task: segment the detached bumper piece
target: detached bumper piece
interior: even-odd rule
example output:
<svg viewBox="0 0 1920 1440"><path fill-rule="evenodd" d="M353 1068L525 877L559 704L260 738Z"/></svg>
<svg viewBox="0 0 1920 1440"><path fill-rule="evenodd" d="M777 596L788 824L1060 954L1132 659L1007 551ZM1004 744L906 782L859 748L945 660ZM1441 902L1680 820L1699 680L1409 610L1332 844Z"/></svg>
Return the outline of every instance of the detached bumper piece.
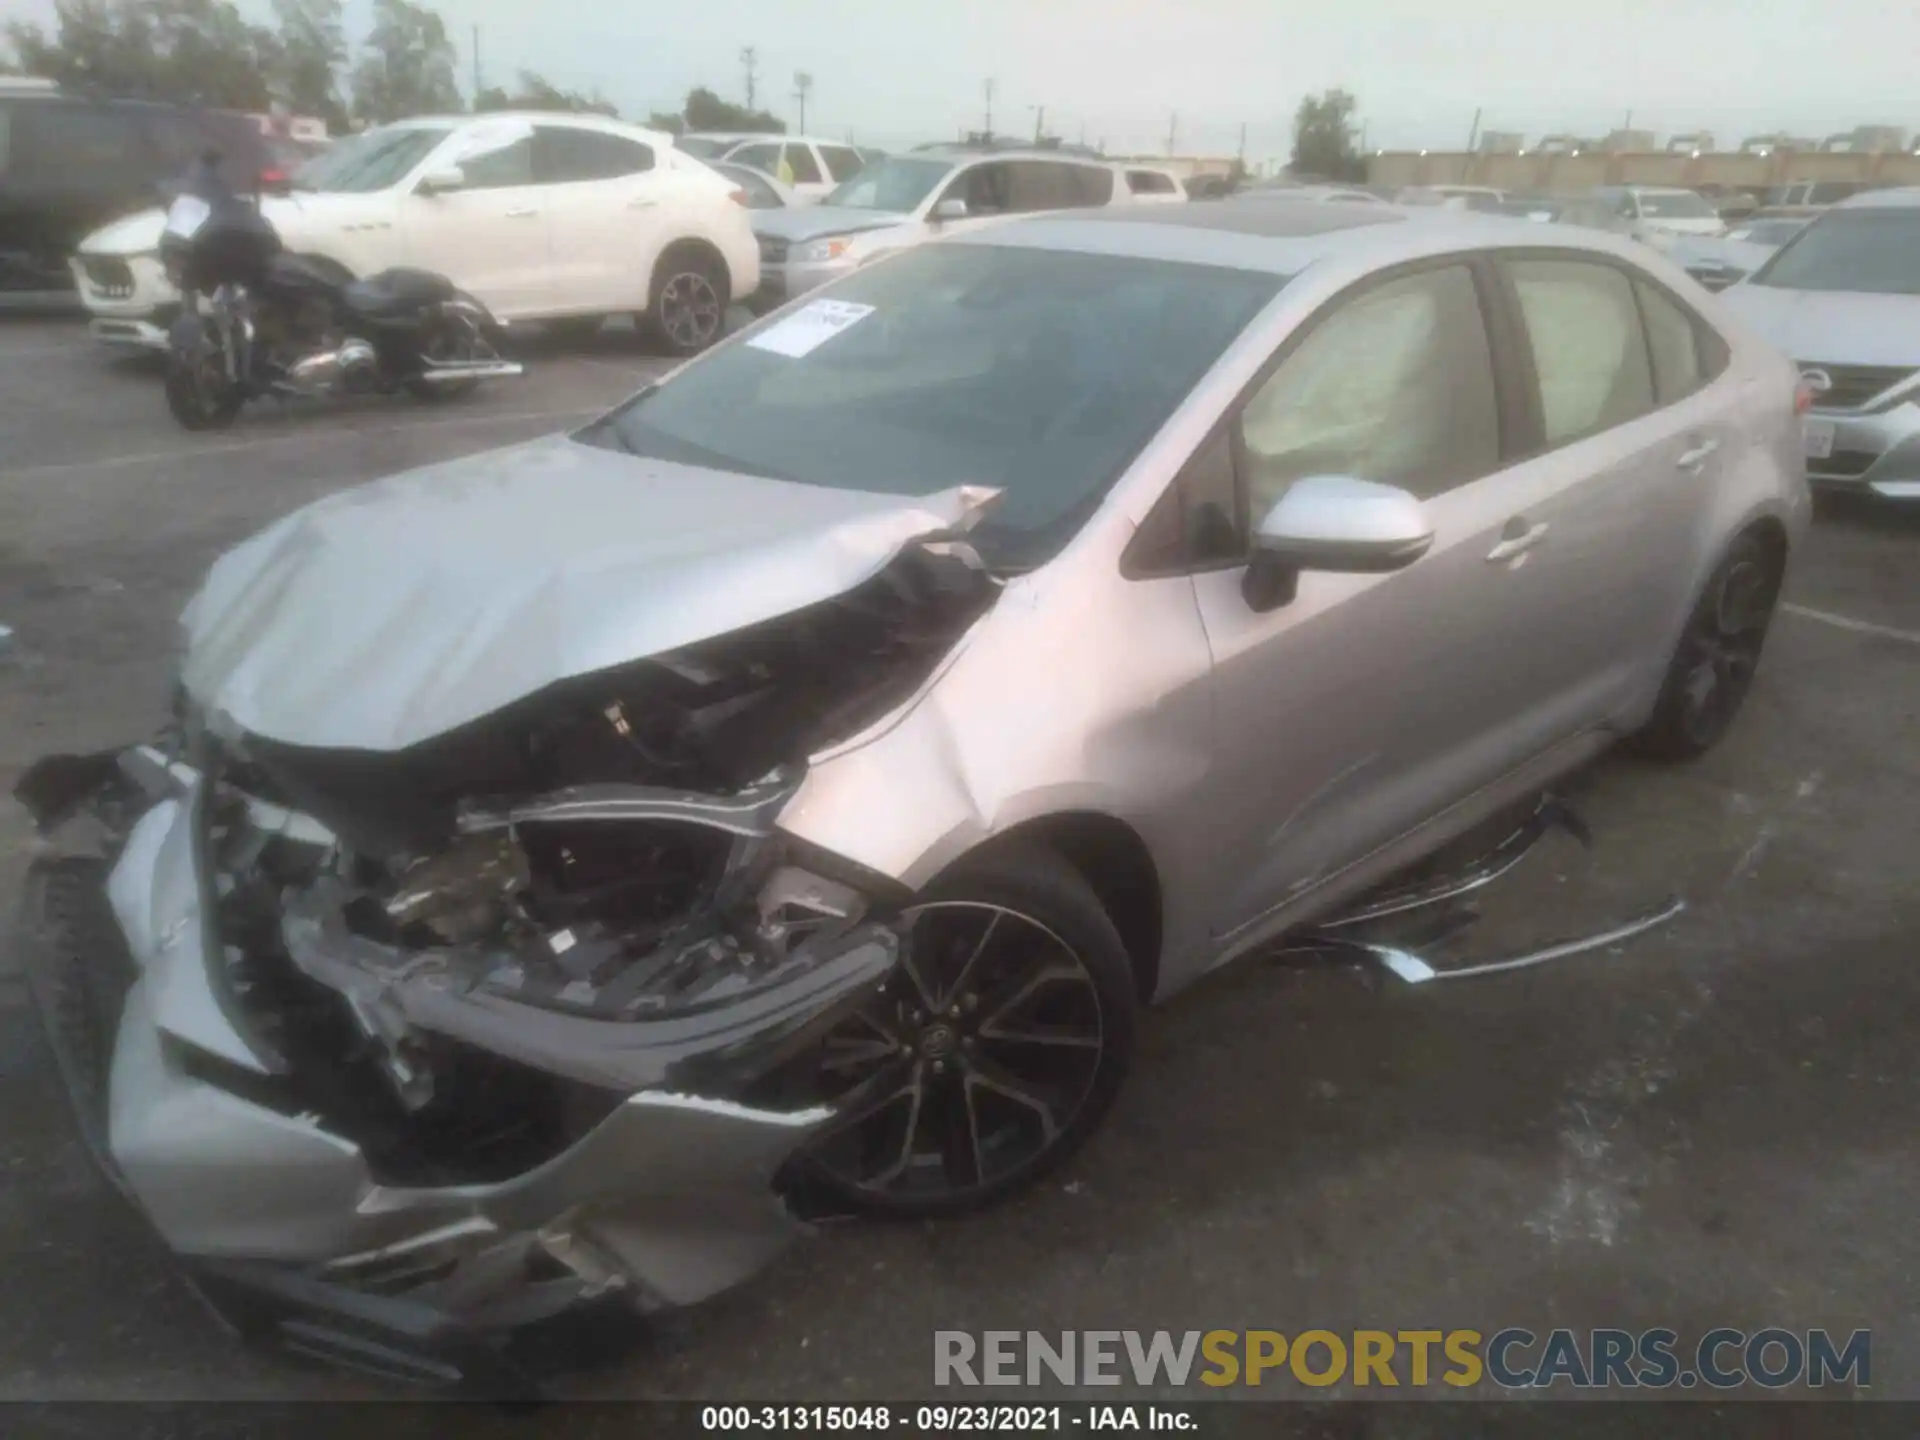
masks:
<svg viewBox="0 0 1920 1440"><path fill-rule="evenodd" d="M1294 956L1362 960L1378 965L1408 984L1482 977L1525 969L1619 944L1672 920L1687 908L1684 899L1672 894L1638 915L1595 933L1559 941L1518 954L1467 965L1431 957L1480 919L1466 898L1514 869L1548 833L1559 829L1590 849L1594 839L1588 826L1562 798L1550 794L1542 796L1532 811L1491 848L1466 863L1372 895L1315 928L1292 937L1273 954L1277 957ZM1406 922L1409 916L1425 927L1417 939L1394 938L1381 932L1389 922Z"/></svg>

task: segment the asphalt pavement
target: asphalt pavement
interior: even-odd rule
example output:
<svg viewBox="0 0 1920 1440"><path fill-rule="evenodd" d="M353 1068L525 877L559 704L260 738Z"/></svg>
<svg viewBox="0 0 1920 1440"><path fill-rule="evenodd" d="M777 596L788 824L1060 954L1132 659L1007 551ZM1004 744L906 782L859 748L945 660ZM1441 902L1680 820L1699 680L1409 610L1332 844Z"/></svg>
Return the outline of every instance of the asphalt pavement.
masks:
<svg viewBox="0 0 1920 1440"><path fill-rule="evenodd" d="M1465 952L1489 955L1611 923L1677 891L1689 906L1672 924L1614 949L1499 978L1415 987L1355 966L1241 962L1149 1016L1136 1072L1100 1138L1036 1192L986 1215L937 1224L823 1226L752 1284L655 1327L628 1356L571 1381L578 1395L843 1400L928 1393L934 1330L1478 1328L1873 1329L1873 1396L1920 1399L1920 1064L1920 515L1829 505L1801 551L1748 708L1723 748L1690 768L1606 760L1573 787L1598 840L1591 853L1556 836L1492 891ZM625 330L567 350L531 343L531 374L448 406L389 400L249 409L230 431L191 436L168 419L152 366L102 353L69 318L0 317L0 622L15 632L0 660L0 788L42 752L111 745L158 722L176 613L215 554L291 508L356 481L533 437L585 419L668 367ZM209 1321L92 1172L67 1118L21 987L0 961L0 1400L303 1398L377 1395L371 1385L240 1350ZM0 886L15 890L29 839L24 814L0 801Z"/></svg>

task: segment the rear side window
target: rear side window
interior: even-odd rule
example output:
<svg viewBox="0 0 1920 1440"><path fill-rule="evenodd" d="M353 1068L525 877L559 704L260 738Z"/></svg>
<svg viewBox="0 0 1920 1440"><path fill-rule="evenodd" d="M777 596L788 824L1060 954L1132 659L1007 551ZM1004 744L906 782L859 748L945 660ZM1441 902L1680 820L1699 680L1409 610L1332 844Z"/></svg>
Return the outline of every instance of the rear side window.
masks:
<svg viewBox="0 0 1920 1440"><path fill-rule="evenodd" d="M544 125L537 130L536 172L541 183L563 183L609 179L650 171L656 162L650 146L624 137L603 132Z"/></svg>
<svg viewBox="0 0 1920 1440"><path fill-rule="evenodd" d="M1077 207L1082 203L1076 167L1049 161L1010 161L1006 166L1009 178L1007 209L1016 212L1034 212Z"/></svg>
<svg viewBox="0 0 1920 1440"><path fill-rule="evenodd" d="M793 183L810 184L822 182L822 174L809 145L795 143L785 146L785 153Z"/></svg>
<svg viewBox="0 0 1920 1440"><path fill-rule="evenodd" d="M726 158L740 164L750 165L776 175L780 168L780 145L772 143L755 143L740 147L728 153Z"/></svg>
<svg viewBox="0 0 1920 1440"><path fill-rule="evenodd" d="M864 168L864 162L858 152L848 147L823 145L820 152L830 174L835 182L841 182L851 178Z"/></svg>
<svg viewBox="0 0 1920 1440"><path fill-rule="evenodd" d="M1631 282L1623 272L1605 264L1575 260L1526 259L1504 262L1517 292L1537 381L1546 444L1555 447L1629 421L1653 409L1653 385L1648 353Z"/></svg>
<svg viewBox="0 0 1920 1440"><path fill-rule="evenodd" d="M1174 193L1174 185L1171 177L1155 171L1139 170L1127 171L1128 187L1133 194L1167 194Z"/></svg>
<svg viewBox="0 0 1920 1440"><path fill-rule="evenodd" d="M1080 205L1094 207L1103 206L1111 202L1116 182L1113 171L1091 166L1070 166L1073 172Z"/></svg>

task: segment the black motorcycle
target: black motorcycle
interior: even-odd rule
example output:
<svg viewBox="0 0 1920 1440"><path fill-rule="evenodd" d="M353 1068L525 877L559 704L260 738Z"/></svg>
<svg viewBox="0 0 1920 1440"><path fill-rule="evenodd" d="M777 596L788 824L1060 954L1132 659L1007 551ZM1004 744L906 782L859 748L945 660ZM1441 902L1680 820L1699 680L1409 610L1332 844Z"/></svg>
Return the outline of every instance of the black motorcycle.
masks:
<svg viewBox="0 0 1920 1440"><path fill-rule="evenodd" d="M229 425L247 400L266 395L293 397L407 392L428 401L470 392L482 380L523 374L523 367L500 354L503 329L482 304L433 271L396 267L357 281L284 251L280 237L255 200L231 191L210 163L203 162L179 189L167 213L160 251L163 266L182 297L182 312L170 328L165 392L172 415L190 431Z"/></svg>

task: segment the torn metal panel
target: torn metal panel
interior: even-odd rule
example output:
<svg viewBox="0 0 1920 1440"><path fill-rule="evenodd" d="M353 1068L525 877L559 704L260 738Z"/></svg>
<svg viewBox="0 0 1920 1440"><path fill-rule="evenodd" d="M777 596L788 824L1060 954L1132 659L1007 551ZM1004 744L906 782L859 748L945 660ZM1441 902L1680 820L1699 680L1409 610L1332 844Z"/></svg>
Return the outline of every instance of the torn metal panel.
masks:
<svg viewBox="0 0 1920 1440"><path fill-rule="evenodd" d="M332 496L298 511L220 558L185 613L185 686L218 727L297 746L392 752L430 740L552 685L726 634L849 591L875 574L917 536L950 532L995 492L967 486L920 499L796 484L636 457L555 438L428 468Z"/></svg>

